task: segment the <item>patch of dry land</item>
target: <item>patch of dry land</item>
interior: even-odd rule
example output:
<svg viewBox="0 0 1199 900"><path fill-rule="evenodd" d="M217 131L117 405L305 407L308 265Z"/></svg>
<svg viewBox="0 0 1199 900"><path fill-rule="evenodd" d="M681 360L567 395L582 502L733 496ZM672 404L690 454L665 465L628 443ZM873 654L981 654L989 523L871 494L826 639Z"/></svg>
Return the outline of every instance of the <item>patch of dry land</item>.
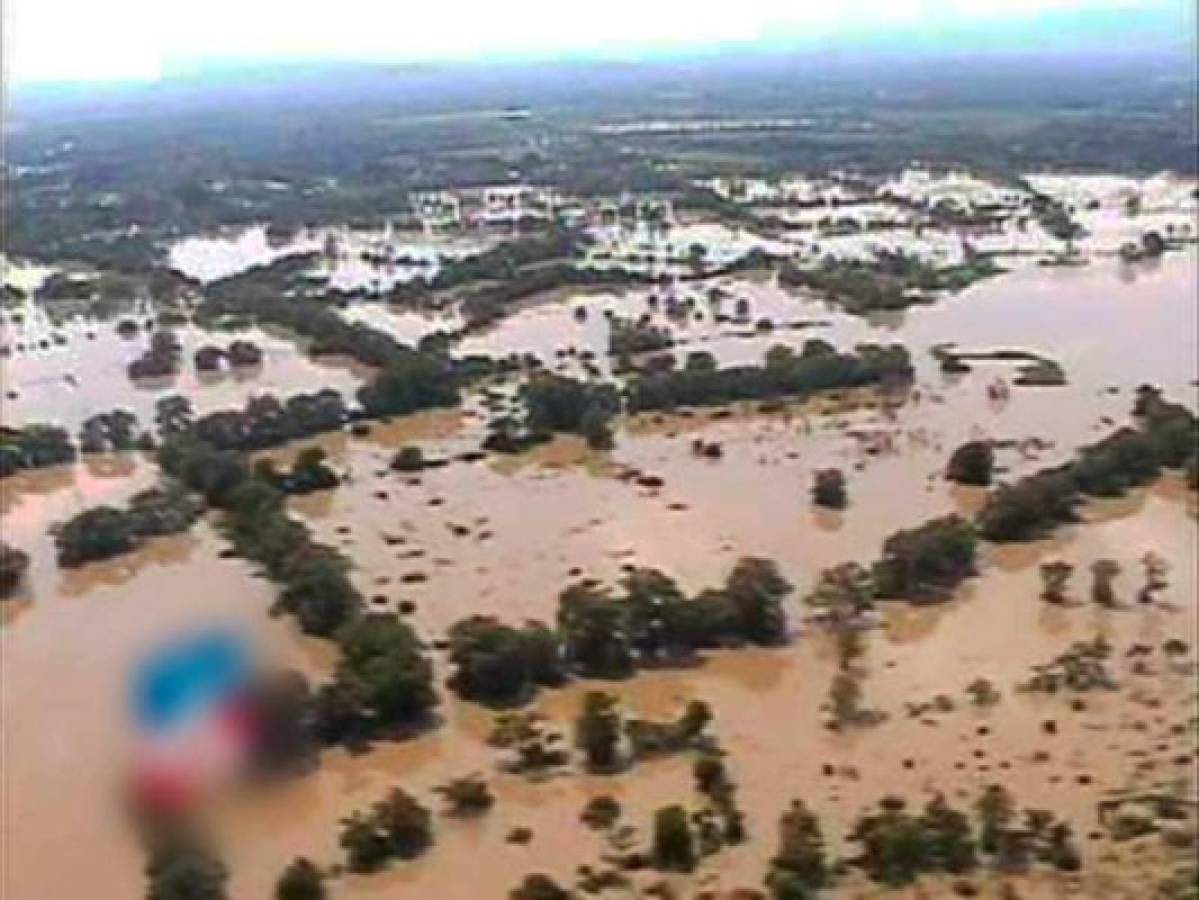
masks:
<svg viewBox="0 0 1199 900"><path fill-rule="evenodd" d="M1038 189L1076 205L1104 245L1086 267L1017 266L928 305L857 317L771 278L727 276L693 285L695 315L668 314L646 286L529 304L463 342L461 353L534 353L552 369L576 374L586 350L608 379L609 318L647 316L674 335L676 355L708 349L720 365L759 363L769 347L820 338L844 350L863 342L904 344L916 369L911 384L821 394L804 399L617 416L609 451L564 434L523 454L472 456L486 433L487 398L472 386L460 408L421 412L260 452L284 466L308 446L321 446L342 484L287 500L287 512L351 561L350 577L371 612L397 612L427 644L439 697L435 722L415 736L350 749L330 745L307 773L226 795L203 815L239 900L272 897L280 872L299 855L324 869L331 898L505 898L531 873L544 873L571 896L740 897L1183 897L1194 891L1199 593L1195 491L1175 468L1120 496L1084 501L1077 521L1021 543L978 542L975 574L932 603L879 598L842 623L806 602L826 569L851 560L869 566L890 534L950 513L971 519L996 488L955 486L943 477L950 453L968 440L993 443L997 480L1011 481L1058 463L1128 422L1138 385L1195 410L1199 325L1193 245L1132 265L1107 254L1124 237L1102 217L1125 185L1031 179ZM150 538L131 553L68 570L57 567L50 526L98 504L119 505L160 478L152 453L101 454L0 479L3 541L29 555L28 572L2 608L3 827L0 895L15 900L128 900L145 892L144 853L118 799L128 758L124 680L131 662L162 638L194 623L224 623L250 634L263 660L303 672L314 686L331 677L338 648L269 613L277 588L247 560L229 557L218 511L181 534ZM703 651L684 665L645 666L619 680L575 676L504 712L461 698L445 684L453 672L445 647L449 627L470 614L555 625L562 589L587 577L612 587L635 566L667 573L688 596L721 584L741 557L773 559L787 581L785 641ZM361 367L309 360L290 336L254 331L267 356L260 371L205 381L187 366L170 388L129 382L124 367L136 353L107 326L67 325L68 346L4 357L4 425L55 419L72 430L93 412L126 405L147 425L160 395L185 392L201 412L237 406L266 390L283 396L328 385L350 393L372 374ZM703 736L638 760L622 738L619 765L592 772L571 737L585 694L610 693L623 719L673 720L697 699L712 712ZM432 811L432 845L370 873L350 871L340 823L400 785ZM925 806L938 795L968 817L972 840L983 838L977 801L1000 784L1016 810L999 828L1000 848L955 871L920 856ZM1016 366L992 357L946 374L932 350L950 342L962 351L1024 350L1056 361L1067 381L1052 387L1009 386ZM563 735L561 764L514 772L515 748L495 746L497 717L535 713L542 731ZM695 866L681 873L655 850L655 813L674 804L717 823L691 822ZM780 819L797 799L818 819L827 869L814 876L793 839L780 845ZM472 815L452 815L434 788L472 772L486 781L495 803ZM816 471L842 470L849 499L843 510L815 506L809 494ZM693 768L717 748L734 791L699 791ZM885 865L873 869L863 818L888 797L903 799L874 830ZM1092 602L1091 566L1115 560L1114 605ZM404 313L354 306L353 319L405 334ZM711 286L748 303L746 314L719 321L707 298ZM617 821L592 828L579 819L590 800L617 800ZM389 466L405 445L447 465L400 473ZM1074 567L1061 597L1044 600L1044 564ZM937 185L910 176L889 186L895 195L934 194ZM229 264L190 244L176 253L216 272ZM744 834L726 833L721 811L731 795ZM1166 561L1146 594L1145 555ZM208 336L184 328L185 360ZM269 254L264 241L238 252ZM491 389L511 395L511 377Z"/></svg>

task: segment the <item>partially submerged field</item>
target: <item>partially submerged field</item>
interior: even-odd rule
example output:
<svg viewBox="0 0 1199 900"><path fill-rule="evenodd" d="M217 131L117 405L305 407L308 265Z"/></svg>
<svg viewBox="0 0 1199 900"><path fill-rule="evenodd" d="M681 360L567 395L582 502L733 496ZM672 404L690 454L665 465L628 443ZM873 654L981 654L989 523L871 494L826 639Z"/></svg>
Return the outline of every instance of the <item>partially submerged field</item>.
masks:
<svg viewBox="0 0 1199 900"><path fill-rule="evenodd" d="M1055 464L1128 421L1137 386L1148 382L1193 410L1196 399L1196 254L1188 248L1133 265L1098 256L1086 268L1023 266L926 305L860 317L768 277L726 276L712 283L750 307L742 322L669 318L649 305L650 288L578 293L526 306L463 340L462 352L529 353L572 373L587 350L609 369L610 326L602 310L632 318L647 312L671 330L678 351L709 350L721 364L759 362L770 346L821 338L842 349L865 341L905 344L917 369L912 385L829 393L802 401L640 414L615 420L615 448L599 452L566 435L523 454L460 459L484 438L487 396L471 390L461 409L423 412L262 452L287 464L306 446L322 446L343 484L289 500L288 510L353 561L351 578L374 610L402 610L424 640L439 641L454 622L473 613L553 622L559 591L582 575L612 585L631 565L662 569L690 593L718 583L743 555L773 558L795 589L785 600L790 636L786 646L709 651L696 667L644 670L620 682L583 680L542 692L530 706L566 735L586 690L611 691L627 714L668 720L691 699L705 700L745 817L749 840L708 857L689 876L633 871L609 895L632 896L664 878L683 896L761 887L774 853L778 817L796 797L818 814L831 852L847 852L853 820L888 794L919 808L936 793L967 809L990 783L1004 784L1021 807L1047 809L1071 824L1082 854L1082 871L963 875L986 896L1032 896L1147 897L1189 859L1195 830L1197 562L1195 494L1175 471L1120 498L1088 501L1080 521L1032 543L981 546L979 572L942 603L877 602L860 661L863 704L886 715L877 723L830 731L826 704L839 664L834 640L802 603L824 569L845 561L871 562L888 534L946 513L974 514L987 490L950 485L943 476L950 453L967 440L993 440L1003 481ZM186 534L152 539L131 554L66 571L56 567L49 526L98 503L122 503L159 476L143 454L102 455L68 466L20 472L1 481L4 540L30 554L29 575L3 609L4 820L3 893L18 897L87 896L115 900L140 893L142 856L116 799L125 761L122 680L131 660L167 633L214 619L250 633L264 657L320 680L331 672L331 647L268 615L273 591L244 560L228 558L211 516ZM487 743L495 714L440 687L439 724L418 736L356 753L326 749L315 772L236 796L210 813L217 842L232 871L231 897L268 897L280 870L298 854L328 866L342 863L338 822L399 784L435 808L434 787L472 772L486 776L497 803L479 818L436 817L434 845L421 856L372 875L346 874L330 882L333 897L502 897L532 871L570 886L581 863L602 869L614 837L578 823L587 800L609 794L620 802L631 845L646 846L655 809L671 803L700 807L687 752L598 776L576 763L539 780L496 770L505 754ZM5 407L5 425L50 417L73 427L98 408L133 406L146 420L166 387L129 384L122 371L131 354L108 326L91 340L72 325L72 353L17 354L2 363L20 395ZM331 384L350 390L370 374L359 367L309 360L288 335L253 332L269 350L261 372L172 382L205 410L237 405L264 388L285 395ZM1111 645L1105 665L1116 687L1045 695L1018 689L1039 666L1098 636ZM946 374L933 351L951 342L963 353L1018 349L1052 358L1067 375L1061 386L993 388L1015 368L1000 358ZM1146 793L1178 799L1190 813L1126 840L1098 816L1101 800ZM814 508L808 496L815 471L835 466L846 472L849 504L843 511ZM1116 609L1091 604L1086 575L1099 558L1119 562ZM1076 569L1066 604L1043 601L1040 565L1058 559ZM1167 583L1149 604L1137 602L1143 556L1151 551L1169 562ZM356 306L349 313L410 340L411 312ZM390 469L394 452L409 445L449 464L412 474ZM880 889L855 871L838 882L837 896L872 896ZM998 703L978 704L965 689L982 677L999 691ZM924 879L913 895L948 893L951 880ZM71 388L58 381L70 359L83 367ZM443 653L434 650L439 686L450 673ZM210 335L186 332L188 351ZM509 840L515 828L531 829L527 842Z"/></svg>

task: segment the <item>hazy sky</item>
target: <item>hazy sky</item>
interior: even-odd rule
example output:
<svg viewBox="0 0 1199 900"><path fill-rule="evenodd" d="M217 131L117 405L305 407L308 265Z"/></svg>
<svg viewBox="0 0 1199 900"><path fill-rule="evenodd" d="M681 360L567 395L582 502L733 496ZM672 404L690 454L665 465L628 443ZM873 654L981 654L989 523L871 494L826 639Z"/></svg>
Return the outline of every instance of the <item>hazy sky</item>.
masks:
<svg viewBox="0 0 1199 900"><path fill-rule="evenodd" d="M1048 17L1066 16L1085 25L1089 18L1117 24L1122 16L1159 23L1162 36L1176 35L1194 23L1194 0L720 0L428 0L55 0L3 0L5 68L11 83L71 80L143 79L221 61L330 60L419 61L497 56L642 53L710 46L727 42L781 44L904 34L943 33L946 29L967 28L983 35L992 27L1021 41L1022 27L1030 34Z"/></svg>

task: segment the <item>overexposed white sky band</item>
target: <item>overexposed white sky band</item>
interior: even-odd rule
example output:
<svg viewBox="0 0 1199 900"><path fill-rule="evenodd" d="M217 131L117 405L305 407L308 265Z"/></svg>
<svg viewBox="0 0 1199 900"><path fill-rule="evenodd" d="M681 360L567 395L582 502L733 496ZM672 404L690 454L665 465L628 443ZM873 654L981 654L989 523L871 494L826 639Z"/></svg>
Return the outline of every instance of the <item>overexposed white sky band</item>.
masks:
<svg viewBox="0 0 1199 900"><path fill-rule="evenodd" d="M428 0L44 0L3 0L5 74L11 83L153 79L169 72L229 61L252 62L331 60L391 62L618 53L640 54L725 44L750 44L794 39L808 42L959 25L981 28L1026 23L1030 28L1046 16L1068 14L1082 16L1157 15L1183 29L1194 23L1194 0L802 0L582 0Z"/></svg>

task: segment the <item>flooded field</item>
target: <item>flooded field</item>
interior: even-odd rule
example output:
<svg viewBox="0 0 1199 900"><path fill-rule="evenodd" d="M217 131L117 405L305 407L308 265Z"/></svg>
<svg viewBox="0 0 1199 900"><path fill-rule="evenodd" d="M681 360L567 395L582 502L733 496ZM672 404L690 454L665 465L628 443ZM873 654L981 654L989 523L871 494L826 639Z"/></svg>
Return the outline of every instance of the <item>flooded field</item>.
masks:
<svg viewBox="0 0 1199 900"><path fill-rule="evenodd" d="M460 411L421 414L318 440L347 484L290 501L291 511L354 560L353 579L375 609L414 603L413 624L430 641L471 612L552 621L559 590L581 574L612 582L628 564L659 567L692 591L718 582L740 555L772 557L797 588L787 602L795 639L784 649L716 652L696 669L648 672L604 687L620 695L627 711L665 718L693 697L709 701L752 837L675 881L683 892L758 886L774 848L776 818L793 796L818 811L834 850L862 808L891 792L918 804L938 789L966 807L985 784L1001 781L1026 805L1050 808L1072 821L1085 857L1081 875L1017 878L1022 896L1140 897L1166 858L1155 838L1118 846L1098 837L1095 803L1113 790L1187 782L1183 792L1194 795L1193 654L1170 660L1159 649L1170 637L1193 643L1199 618L1195 499L1174 473L1124 498L1087 505L1084 522L1037 543L983 549L981 571L949 603L921 608L888 603L867 641L865 700L889 716L879 725L838 734L823 728L823 705L836 665L829 637L807 624L800 599L825 566L875 559L887 534L935 515L977 510L984 492L952 487L941 477L950 451L969 438L1001 439L998 462L1008 478L1057 462L1126 421L1136 386L1146 382L1195 407L1198 257L1190 250L1134 266L1103 257L1081 268L1022 267L932 304L870 319L855 317L761 277L720 280L731 321L718 322L703 285L685 319L650 305L648 290L573 295L529 306L457 346L460 353L530 352L569 369L589 350L606 370L610 312L670 327L682 352L708 349L723 363L759 361L770 346L818 337L845 348L864 341L904 343L918 368L914 386L900 394L826 397L765 414L748 408L623 419L609 454L564 437L523 456L454 463L411 477L387 468L397 447L417 443L432 458L476 449L485 430L476 397ZM139 457L98 457L71 467L24 473L0 482L5 540L32 555L28 586L5 609L1 632L5 816L3 894L17 898L70 897L84 878L95 900L126 900L142 890L142 855L115 802L124 760L123 679L130 659L161 636L199 621L228 623L252 635L263 656L320 678L330 667L329 651L266 613L274 590L240 561L220 557L224 543L207 522L179 537L153 539L132 555L66 572L56 567L47 527L97 503L119 503L157 478L155 467ZM338 821L399 783L436 808L432 788L454 776L485 772L497 796L496 808L476 820L437 816L432 850L380 874L335 879L333 897L500 898L530 870L570 882L579 863L597 864L607 845L577 820L588 798L611 793L644 842L654 809L668 802L697 803L687 756L646 763L612 777L572 774L537 783L493 772L500 754L485 743L491 714L442 690L441 725L420 737L355 755L329 750L314 774L234 799L213 813L236 898L267 898L280 869L298 853L330 865L339 860ZM308 361L288 337L251 333L267 354L260 372L206 382L190 367L190 351L214 336L183 327L185 366L174 385L138 387L124 373L146 340L122 341L109 326L69 326L68 345L14 353L3 361L5 424L55 419L71 426L97 410L128 406L147 423L156 397L182 389L201 411L239 405L253 392L288 394L327 385L351 394L361 373ZM1096 558L1120 561L1119 594L1132 601L1140 557L1151 549L1170 561L1169 584L1158 604L1103 611L1087 602L1054 607L1040 601L1040 562L1064 558L1082 574ZM1119 691L1087 696L1082 707L1013 690L1034 666L1099 633L1112 642ZM1065 368L1066 386L1013 388L1005 400L990 399L987 387L1014 374L1008 363L979 363L966 375L944 375L931 351L947 341L964 350L1022 349L1046 355ZM346 312L412 342L444 321L362 303ZM813 471L832 465L846 470L850 505L843 513L816 510L808 499ZM588 682L541 694L537 707L566 732ZM1004 698L986 711L971 706L962 691L976 676L993 680ZM904 707L942 692L958 701L950 712L909 716ZM695 437L721 444L719 461L692 452ZM1125 654L1135 643L1155 648L1142 667ZM638 487L629 472L657 475L662 487ZM533 829L529 844L507 841L517 826ZM844 896L872 896L870 886L850 882ZM37 343L34 335L5 331L5 342ZM640 888L662 876L633 875ZM69 812L47 797L70 797ZM288 460L300 446L271 453Z"/></svg>
<svg viewBox="0 0 1199 900"><path fill-rule="evenodd" d="M134 413L143 428L152 426L156 401L171 394L185 394L199 413L242 407L250 396L272 393L281 397L326 385L350 397L362 381L363 371L348 361L326 358L316 361L306 356L293 335L254 328L231 331L210 331L189 325L170 328L181 344L180 371L176 375L130 379L127 367L149 347L149 334L144 330L130 338L117 333L114 322L90 323L73 322L56 327L33 316L24 323L0 325L0 343L9 348L9 354L0 358L0 378L4 391L2 424L12 426L36 422L56 422L72 430L93 414L121 407ZM254 342L263 352L262 364L248 367L223 366L219 372L197 371L192 356L198 348L209 345L226 348L235 340Z"/></svg>
<svg viewBox="0 0 1199 900"><path fill-rule="evenodd" d="M168 264L183 275L205 282L217 280L290 256L319 252L322 257L308 273L313 284L343 291L363 290L380 293L417 277L433 278L443 258L460 258L480 252L488 246L488 240L395 231L390 227L377 231L359 231L351 229L305 229L284 238L272 239L264 225L226 234L190 236L176 242L168 249Z"/></svg>

